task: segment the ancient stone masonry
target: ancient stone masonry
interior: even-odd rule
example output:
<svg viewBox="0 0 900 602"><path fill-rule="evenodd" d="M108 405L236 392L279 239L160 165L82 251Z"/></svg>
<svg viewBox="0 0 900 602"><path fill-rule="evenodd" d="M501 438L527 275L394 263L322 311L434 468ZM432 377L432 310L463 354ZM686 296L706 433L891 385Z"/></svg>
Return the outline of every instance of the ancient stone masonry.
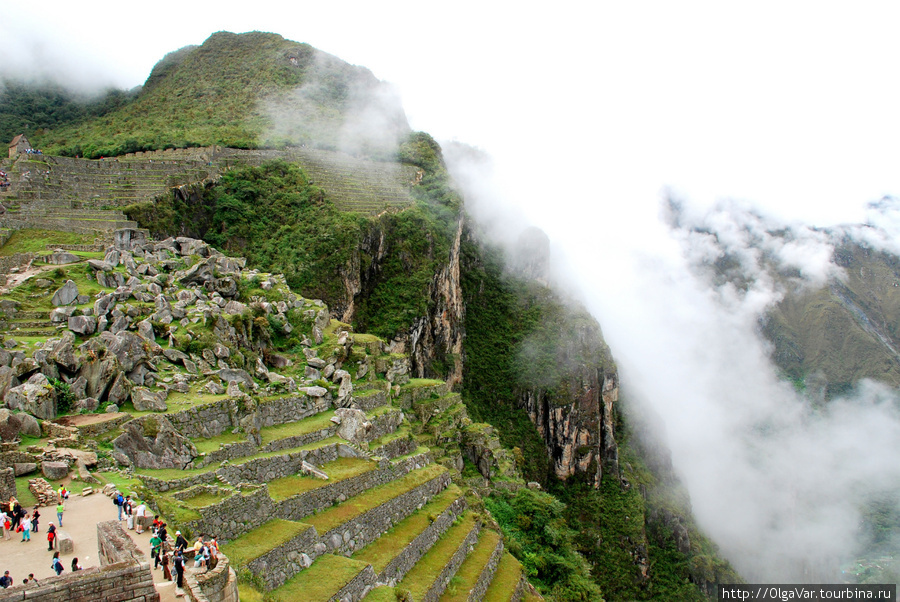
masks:
<svg viewBox="0 0 900 602"><path fill-rule="evenodd" d="M407 545L402 552L395 557L377 576L377 583L388 585L393 587L405 576L453 523L460 514L466 509L467 505L464 497L460 497L453 502L414 540Z"/></svg>
<svg viewBox="0 0 900 602"><path fill-rule="evenodd" d="M477 541L479 533L482 527L481 523L476 523L475 527L468 534L448 561L429 589L421 598L421 602L437 602L451 580L465 559L469 552L475 545Z"/></svg>

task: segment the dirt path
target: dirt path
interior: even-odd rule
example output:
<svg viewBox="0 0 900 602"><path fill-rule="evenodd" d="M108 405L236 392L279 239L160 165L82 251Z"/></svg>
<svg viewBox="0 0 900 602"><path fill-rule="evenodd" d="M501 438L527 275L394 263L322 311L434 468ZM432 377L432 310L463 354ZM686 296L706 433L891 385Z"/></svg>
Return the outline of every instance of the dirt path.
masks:
<svg viewBox="0 0 900 602"><path fill-rule="evenodd" d="M72 559L76 556L84 568L99 566L96 523L117 519L117 509L110 499L99 492L86 497L72 495L66 504L61 530L72 536L74 544L74 554L59 555L67 575L70 570ZM58 526L54 507L40 508L40 531L32 534L31 541L22 543L20 534L11 534L10 540L0 539L0 572L9 570L15 584L19 584L32 572L38 580L56 575L50 567L53 553L48 551L46 535L48 525L52 522ZM174 584L163 579L162 570L153 570L151 561L151 572L163 602L172 602L177 599ZM150 531L146 530L142 535L132 531L126 531L148 558L150 558ZM30 513L34 508L26 508Z"/></svg>
<svg viewBox="0 0 900 602"><path fill-rule="evenodd" d="M35 267L30 264L27 268L17 273L12 273L7 275L6 285L0 286L0 294L7 294L14 288L18 286L28 279L43 272L60 267L55 265L50 265Z"/></svg>

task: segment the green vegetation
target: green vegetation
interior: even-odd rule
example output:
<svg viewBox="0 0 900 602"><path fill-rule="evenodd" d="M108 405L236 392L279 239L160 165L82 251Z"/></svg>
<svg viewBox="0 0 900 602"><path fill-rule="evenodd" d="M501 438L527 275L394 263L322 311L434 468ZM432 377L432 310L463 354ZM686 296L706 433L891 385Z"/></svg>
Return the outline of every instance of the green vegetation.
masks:
<svg viewBox="0 0 900 602"><path fill-rule="evenodd" d="M566 524L564 504L548 494L528 489L522 489L514 494L497 494L485 499L485 504L502 528L507 539L509 551L520 560L530 580L542 593L551 595L558 601L578 601L601 600L600 589L591 578L589 565L578 552L575 544L577 533Z"/></svg>
<svg viewBox="0 0 900 602"><path fill-rule="evenodd" d="M325 411L300 421L281 424L263 428L260 431L261 440L263 446L277 440L308 434L335 426L331 419L335 415L333 411Z"/></svg>
<svg viewBox="0 0 900 602"><path fill-rule="evenodd" d="M461 516L407 574L400 583L400 588L409 590L412 594L414 600L420 600L434 582L436 577L472 530L476 524L476 518L473 512L469 511Z"/></svg>
<svg viewBox="0 0 900 602"><path fill-rule="evenodd" d="M483 529L480 533L479 539L474 549L467 557L458 570L446 593L441 600L445 602L467 602L469 591L474 587L481 573L495 549L501 537L497 532L489 529Z"/></svg>
<svg viewBox="0 0 900 602"><path fill-rule="evenodd" d="M340 141L340 129L346 118L366 109L365 97L378 85L369 70L350 65L304 44L289 41L276 34L257 32L238 34L218 31L199 46L189 46L168 54L156 65L138 95L112 94L100 106L86 108L77 116L45 120L33 119L34 124L61 125L49 131L33 131L32 144L52 153L94 158L144 150L212 145L251 148L268 145L313 144L335 149ZM23 116L13 115L6 127L22 127L26 122ZM401 110L394 117L399 132L407 127ZM24 96L15 106L24 107L30 99Z"/></svg>
<svg viewBox="0 0 900 602"><path fill-rule="evenodd" d="M354 458L338 458L319 467L330 479L323 480L313 476L294 475L273 480L268 482L268 488L270 496L274 501L281 501L290 497L296 495L343 480L354 477L377 468L376 464L369 460Z"/></svg>
<svg viewBox="0 0 900 602"><path fill-rule="evenodd" d="M32 252L42 254L47 254L53 251L47 246L74 245L85 245L93 243L93 237L81 234L47 230L33 229L24 229L14 231L7 242L0 249L0 256L7 256L19 253Z"/></svg>
<svg viewBox="0 0 900 602"><path fill-rule="evenodd" d="M522 575L522 567L518 560L508 552L504 551L496 570L494 578L485 594L484 602L509 602L512 592L514 592Z"/></svg>

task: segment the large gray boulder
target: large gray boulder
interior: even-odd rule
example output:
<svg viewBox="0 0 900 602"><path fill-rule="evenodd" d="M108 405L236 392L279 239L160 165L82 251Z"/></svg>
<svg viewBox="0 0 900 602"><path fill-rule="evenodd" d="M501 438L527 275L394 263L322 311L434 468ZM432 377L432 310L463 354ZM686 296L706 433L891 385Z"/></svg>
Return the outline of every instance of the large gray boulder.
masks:
<svg viewBox="0 0 900 602"><path fill-rule="evenodd" d="M4 398L9 390L14 387L19 386L20 382L17 376L16 371L8 366L0 366L0 398Z"/></svg>
<svg viewBox="0 0 900 602"><path fill-rule="evenodd" d="M102 349L98 351L89 350L79 372L79 378L85 378L84 395L101 400L105 400L108 392L115 380L122 371L119 361L115 355L104 353ZM88 343L91 343L98 340L94 338Z"/></svg>
<svg viewBox="0 0 900 602"><path fill-rule="evenodd" d="M47 479L52 480L59 480L64 478L68 475L69 469L69 465L65 462L44 461L42 464L42 472Z"/></svg>
<svg viewBox="0 0 900 602"><path fill-rule="evenodd" d="M123 433L113 441L113 447L117 454L125 458L137 468L184 468L195 457L200 455L191 441L176 431L165 416L153 415L140 420L131 421L123 427Z"/></svg>
<svg viewBox="0 0 900 602"><path fill-rule="evenodd" d="M352 408L339 408L335 410L335 417L341 420L337 435L342 438L354 443L359 443L366 440L366 434L372 429L372 425L368 420L364 412L358 409Z"/></svg>
<svg viewBox="0 0 900 602"><path fill-rule="evenodd" d="M167 410L166 398L168 393L164 390L158 391L153 391L145 387L135 387L131 392L132 403L137 411L152 411L163 412Z"/></svg>
<svg viewBox="0 0 900 602"><path fill-rule="evenodd" d="M230 369L224 368L217 371L218 376L222 381L243 383L249 392L255 389L256 385L249 373L241 369Z"/></svg>
<svg viewBox="0 0 900 602"><path fill-rule="evenodd" d="M68 280L61 288L56 291L51 300L51 303L56 306L70 305L75 301L79 293L77 286L72 280Z"/></svg>
<svg viewBox="0 0 900 602"><path fill-rule="evenodd" d="M103 260L93 259L89 259L88 263L91 268L98 271L108 272L113 270L115 266L110 262Z"/></svg>
<svg viewBox="0 0 900 602"><path fill-rule="evenodd" d="M75 346L74 348L75 336L70 332L64 331L60 339L50 346L47 358L70 372L76 371L78 367L79 361L75 354Z"/></svg>
<svg viewBox="0 0 900 602"><path fill-rule="evenodd" d="M4 408L0 410L0 438L4 441L13 441L17 439L21 428L21 422L19 418L20 414L14 414L8 409Z"/></svg>
<svg viewBox="0 0 900 602"><path fill-rule="evenodd" d="M42 429L37 419L29 414L21 413L16 415L21 424L20 430L20 434L22 434L38 438L42 437Z"/></svg>
<svg viewBox="0 0 900 602"><path fill-rule="evenodd" d="M57 416L57 400L56 391L43 374L37 373L30 378L25 384L10 389L5 397L5 403L8 408L25 412L45 420L51 420Z"/></svg>

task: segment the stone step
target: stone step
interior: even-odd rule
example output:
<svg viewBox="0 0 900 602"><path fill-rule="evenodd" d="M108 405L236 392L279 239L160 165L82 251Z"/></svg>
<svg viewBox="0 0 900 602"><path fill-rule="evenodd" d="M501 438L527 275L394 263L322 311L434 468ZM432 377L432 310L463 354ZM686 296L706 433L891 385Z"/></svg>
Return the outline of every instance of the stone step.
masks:
<svg viewBox="0 0 900 602"><path fill-rule="evenodd" d="M483 598L483 602L520 602L525 588L525 579L521 563L505 550L501 557L492 581Z"/></svg>
<svg viewBox="0 0 900 602"><path fill-rule="evenodd" d="M458 523L452 526L444 535L422 558L400 583L400 587L410 591L415 602L434 602L438 600L476 542L482 525L475 518L473 512L466 512Z"/></svg>
<svg viewBox="0 0 900 602"><path fill-rule="evenodd" d="M368 564L341 556L326 554L316 559L309 568L296 575L280 587L268 593L265 599L280 602L329 602L333 601L356 602L364 598L375 583L375 573Z"/></svg>
<svg viewBox="0 0 900 602"><path fill-rule="evenodd" d="M418 561L436 542L466 508L467 504L462 490L457 485L451 485L419 510L393 527L377 540L351 557L371 564L377 575L378 584L396 585Z"/></svg>
<svg viewBox="0 0 900 602"><path fill-rule="evenodd" d="M457 571L454 582L444 593L440 598L441 602L480 602L493 579L498 564L504 549L502 538L498 532L484 528L480 534L478 542Z"/></svg>

